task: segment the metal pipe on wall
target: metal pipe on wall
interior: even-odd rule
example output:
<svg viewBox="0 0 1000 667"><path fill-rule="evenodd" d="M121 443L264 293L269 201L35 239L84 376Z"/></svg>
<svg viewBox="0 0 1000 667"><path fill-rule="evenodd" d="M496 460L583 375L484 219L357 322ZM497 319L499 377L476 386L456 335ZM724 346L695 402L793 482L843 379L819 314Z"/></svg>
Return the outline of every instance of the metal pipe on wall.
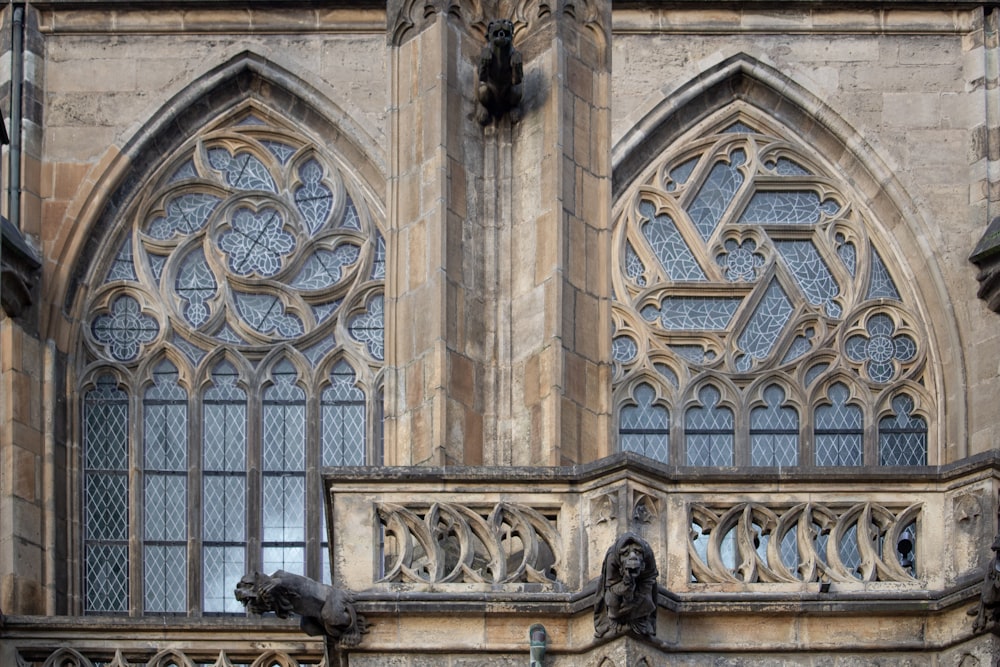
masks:
<svg viewBox="0 0 1000 667"><path fill-rule="evenodd" d="M8 154L9 163L8 194L8 218L15 228L20 229L20 218L22 119L22 107L24 52L24 5L15 5L13 9L12 22L10 100L10 148Z"/></svg>

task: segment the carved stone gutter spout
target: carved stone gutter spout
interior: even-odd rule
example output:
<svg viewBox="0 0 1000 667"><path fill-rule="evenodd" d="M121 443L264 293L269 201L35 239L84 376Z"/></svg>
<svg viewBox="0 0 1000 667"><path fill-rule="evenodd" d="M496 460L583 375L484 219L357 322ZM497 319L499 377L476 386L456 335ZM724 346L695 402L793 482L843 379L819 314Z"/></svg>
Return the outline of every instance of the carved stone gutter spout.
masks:
<svg viewBox="0 0 1000 667"><path fill-rule="evenodd" d="M299 615L301 629L311 636L326 636L328 645L351 647L360 643L362 635L368 632L368 624L365 618L356 612L350 592L332 587L300 575L278 570L271 575L255 572L244 576L236 586L235 597L250 613L257 614L273 612L280 618L286 618L293 613Z"/></svg>

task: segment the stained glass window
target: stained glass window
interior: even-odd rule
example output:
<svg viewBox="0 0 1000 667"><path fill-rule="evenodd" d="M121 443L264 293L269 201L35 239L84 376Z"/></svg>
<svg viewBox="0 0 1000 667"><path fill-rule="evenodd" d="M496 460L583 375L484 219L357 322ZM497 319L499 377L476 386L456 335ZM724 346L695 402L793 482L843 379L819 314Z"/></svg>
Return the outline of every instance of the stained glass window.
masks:
<svg viewBox="0 0 1000 667"><path fill-rule="evenodd" d="M362 465L365 461L365 404L363 392L357 387L354 371L346 361L340 360L335 365L330 374L330 384L322 393L321 421L322 429L321 441L322 466Z"/></svg>
<svg viewBox="0 0 1000 667"><path fill-rule="evenodd" d="M881 465L917 466L926 464L926 451L927 429L925 420L914 413L914 403L912 397L902 394L893 399L891 404L894 415L879 420L879 444Z"/></svg>
<svg viewBox="0 0 1000 667"><path fill-rule="evenodd" d="M144 517L143 532L144 610L148 613L182 613L187 611L187 441L187 393L178 383L178 371L174 365L164 359L154 370L152 385L147 388L143 401Z"/></svg>
<svg viewBox="0 0 1000 667"><path fill-rule="evenodd" d="M91 267L82 334L86 352L80 359L84 484L84 613L244 613L232 592L237 580L249 571L288 570L318 579L330 576L322 546L305 538L321 532L322 502L307 491L319 487L321 466L378 464L379 429L384 328L383 304L386 246L373 194L336 153L337 143L316 145L270 113L267 121L245 109L185 143L142 185L144 194L121 211L117 226ZM129 597L128 572L142 581L136 600ZM272 362L271 352L280 346L284 353Z"/></svg>
<svg viewBox="0 0 1000 667"><path fill-rule="evenodd" d="M825 401L815 409L815 456L816 466L856 466L862 464L863 430L862 410L857 406L849 404L850 392L846 385L837 382L829 388Z"/></svg>
<svg viewBox="0 0 1000 667"><path fill-rule="evenodd" d="M792 408L784 404L785 392L777 385L769 385L763 394L766 406L754 408L751 412L750 428L751 466L792 466L798 464L799 429L797 412Z"/></svg>
<svg viewBox="0 0 1000 667"><path fill-rule="evenodd" d="M230 593L245 572L246 559L247 443L247 399L244 390L237 386L238 374L231 364L223 362L212 373L213 386L206 390L203 401L202 447L203 455L203 605L206 612L240 612L241 606Z"/></svg>
<svg viewBox="0 0 1000 667"><path fill-rule="evenodd" d="M128 545L129 508L128 497L128 395L110 375L102 375L85 396L83 421L85 522L84 553L85 611L89 613L127 613L129 604L128 587L129 578Z"/></svg>
<svg viewBox="0 0 1000 667"><path fill-rule="evenodd" d="M298 374L290 362L283 360L272 371L273 384L265 390L262 410L263 432L263 519L262 538L264 571L269 572L280 569L299 574L305 574L305 532L306 406L305 391L296 384Z"/></svg>
<svg viewBox="0 0 1000 667"><path fill-rule="evenodd" d="M871 196L853 191L853 178L833 167L791 128L739 103L724 110L677 139L623 190L615 208L612 357L620 450L641 451L627 425L653 423L663 410L684 422L673 427L678 462L690 465L841 466L926 463L932 445L925 415L933 412L934 398L921 388L934 386L933 365L926 363L928 332L910 287L901 280L892 240L866 206ZM872 424L887 393L897 394L902 384L921 409L917 416L903 406ZM671 369L670 377L649 371L658 364ZM650 392L662 399L645 402Z"/></svg>
<svg viewBox="0 0 1000 667"><path fill-rule="evenodd" d="M669 462L669 412L664 406L655 404L655 389L648 384L644 383L637 386L633 394L636 405L625 405L620 413L619 436L622 450L636 452L663 462Z"/></svg>
<svg viewBox="0 0 1000 667"><path fill-rule="evenodd" d="M687 466L726 466L733 465L734 426L732 410L720 404L720 391L709 384L698 393L702 406L689 408L686 413L685 424Z"/></svg>

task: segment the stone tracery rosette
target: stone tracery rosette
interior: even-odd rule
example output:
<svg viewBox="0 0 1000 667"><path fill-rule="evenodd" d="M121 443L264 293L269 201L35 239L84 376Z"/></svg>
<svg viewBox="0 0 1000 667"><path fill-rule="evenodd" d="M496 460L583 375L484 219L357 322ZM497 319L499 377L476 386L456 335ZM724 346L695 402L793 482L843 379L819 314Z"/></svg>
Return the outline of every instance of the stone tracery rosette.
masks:
<svg viewBox="0 0 1000 667"><path fill-rule="evenodd" d="M783 128L747 107L704 123L697 139L676 142L681 149L669 152L625 191L617 208L613 236L613 343L614 381L619 403L631 401L631 388L639 381L668 386L655 367L667 362L674 371L676 395L683 401L696 395L698 383L710 380L740 406L753 398L742 393L765 374L808 373L800 378L813 388L843 372L867 386L871 396L863 399L873 411L885 396L906 387L925 415L933 415L933 402L925 390L934 384L926 361L928 332L915 312L916 296L892 268L890 249L881 242L870 214L836 171Z"/></svg>
<svg viewBox="0 0 1000 667"><path fill-rule="evenodd" d="M371 203L336 161L321 154L301 136L248 115L237 125L204 134L162 169L151 195L136 205L132 225L89 303L90 322L84 337L95 356L116 363L133 364L152 349L165 345L177 347L195 366L205 353L220 345L236 348L250 358L261 358L278 342L307 348L329 338L350 347L374 366L382 364L381 334L375 342L372 331L382 322L380 309L385 251L381 233L368 211ZM358 328L355 323L359 311L376 320Z"/></svg>

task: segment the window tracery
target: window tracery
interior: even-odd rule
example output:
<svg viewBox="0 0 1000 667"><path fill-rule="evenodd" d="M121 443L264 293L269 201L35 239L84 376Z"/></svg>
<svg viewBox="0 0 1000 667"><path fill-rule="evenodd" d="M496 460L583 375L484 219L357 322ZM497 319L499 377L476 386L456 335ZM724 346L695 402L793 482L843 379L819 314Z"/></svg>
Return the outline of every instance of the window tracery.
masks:
<svg viewBox="0 0 1000 667"><path fill-rule="evenodd" d="M708 119L679 142L625 190L615 210L612 351L620 448L637 450L635 425L651 419L654 408L671 415L669 454L663 447L652 457L677 465L925 465L931 444L927 421L934 412L927 356L928 334L916 312L916 300L886 260L891 256L861 198L851 191L848 179L784 127L740 102ZM659 403L644 402L635 386L640 380L649 387L642 392L666 397Z"/></svg>
<svg viewBox="0 0 1000 667"><path fill-rule="evenodd" d="M85 613L243 613L231 591L248 569L282 569L324 579L322 508L310 490L319 489L319 468L331 465L360 465L379 460L376 440L383 355L385 247L374 202L332 150L306 138L298 129L247 107L167 157L122 217L116 239L109 239L110 256L94 261L82 327L81 383L84 486L83 583ZM142 583L129 590L129 572Z"/></svg>

